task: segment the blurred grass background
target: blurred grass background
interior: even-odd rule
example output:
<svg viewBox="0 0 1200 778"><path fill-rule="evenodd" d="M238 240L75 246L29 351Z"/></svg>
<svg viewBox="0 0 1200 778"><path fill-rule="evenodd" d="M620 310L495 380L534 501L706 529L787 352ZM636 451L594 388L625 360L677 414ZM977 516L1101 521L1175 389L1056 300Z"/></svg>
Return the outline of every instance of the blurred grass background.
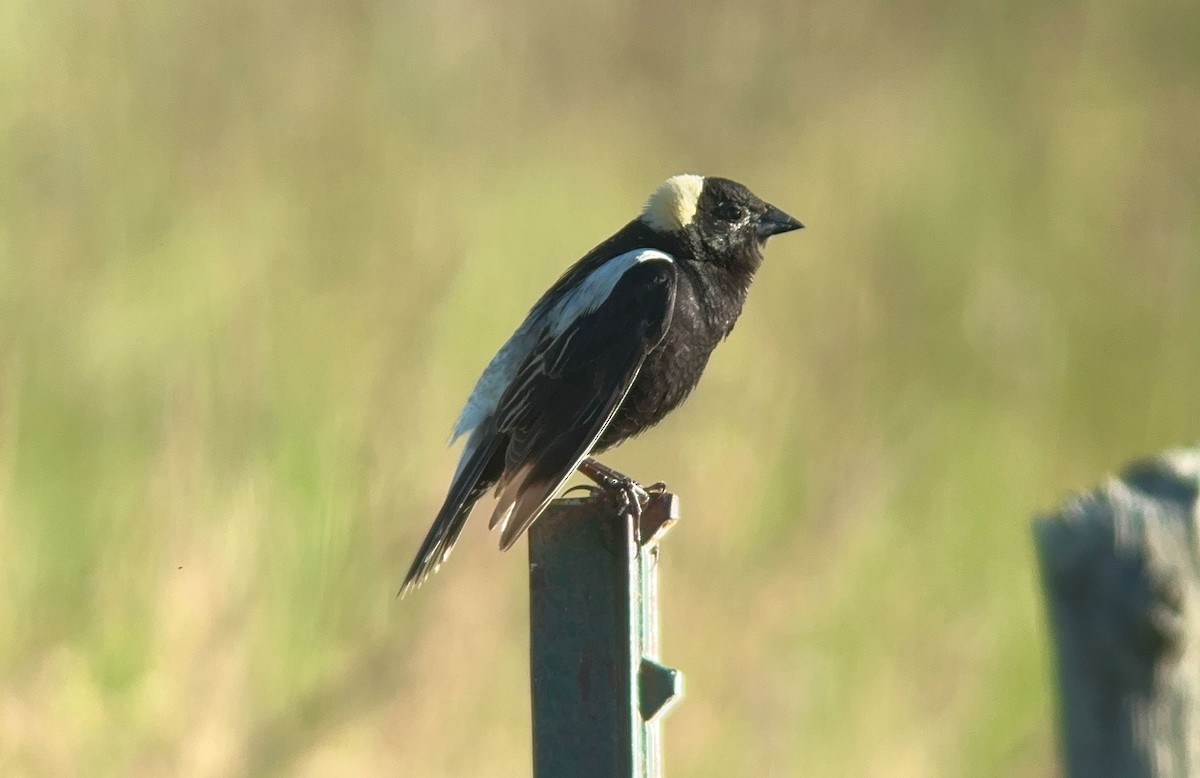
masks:
<svg viewBox="0 0 1200 778"><path fill-rule="evenodd" d="M1051 679L1028 518L1136 455L1196 440L1200 320L1200 5L1182 0L992 4L923 2L581 3L455 0L432 4L194 0L178 4L11 0L0 7L0 698L0 773L7 775L297 775L517 776L529 774L524 550L501 556L479 521L468 528L452 562L415 598L392 599L456 461L443 445L460 403L488 357L562 268L631 217L662 178L685 170L735 177L810 226L773 242L743 319L685 409L608 460L645 481L664 479L683 497L684 520L665 548L664 658L687 672L689 697L667 720L667 768L679 776L1054 775Z"/></svg>

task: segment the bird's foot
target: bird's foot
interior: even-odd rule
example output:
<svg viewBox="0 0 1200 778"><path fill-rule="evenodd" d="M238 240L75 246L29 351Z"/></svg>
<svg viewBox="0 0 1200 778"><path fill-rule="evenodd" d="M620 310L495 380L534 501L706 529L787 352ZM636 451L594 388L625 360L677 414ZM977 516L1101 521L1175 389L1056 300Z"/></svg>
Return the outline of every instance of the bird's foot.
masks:
<svg viewBox="0 0 1200 778"><path fill-rule="evenodd" d="M653 496L665 493L666 485L662 482L657 482L647 487L642 486L631 478L603 464L588 456L579 466L579 472L595 482L599 486L594 490L604 493L618 510L621 517L632 520L635 534L635 539L640 547L642 541L641 522L643 509ZM595 487L585 487L591 489Z"/></svg>

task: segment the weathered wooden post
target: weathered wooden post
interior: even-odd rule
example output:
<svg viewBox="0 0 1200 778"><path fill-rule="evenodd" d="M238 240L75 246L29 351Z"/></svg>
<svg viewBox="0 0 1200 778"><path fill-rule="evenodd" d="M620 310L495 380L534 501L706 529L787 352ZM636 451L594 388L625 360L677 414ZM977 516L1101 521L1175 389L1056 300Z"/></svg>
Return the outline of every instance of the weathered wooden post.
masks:
<svg viewBox="0 0 1200 778"><path fill-rule="evenodd" d="M682 674L658 663L657 564L660 538L678 518L678 502L673 494L652 495L636 528L631 520L619 518L603 497L583 500L562 499L554 502L530 529L530 635L534 762L535 778L623 777L656 778L661 775L660 715L682 694Z"/></svg>
<svg viewBox="0 0 1200 778"><path fill-rule="evenodd" d="M1200 450L1173 452L1132 464L1119 476L1091 492L1070 498L1058 513L1038 519L1035 529L1049 616L1055 644L1060 690L1060 722L1065 775L1096 778L1108 776L1175 778L1200 774Z"/></svg>

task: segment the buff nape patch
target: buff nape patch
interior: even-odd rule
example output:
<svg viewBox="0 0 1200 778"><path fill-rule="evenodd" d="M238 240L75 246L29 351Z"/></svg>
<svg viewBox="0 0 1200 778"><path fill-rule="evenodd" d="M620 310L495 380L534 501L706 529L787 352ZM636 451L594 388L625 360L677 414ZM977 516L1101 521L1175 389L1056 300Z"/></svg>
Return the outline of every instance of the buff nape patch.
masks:
<svg viewBox="0 0 1200 778"><path fill-rule="evenodd" d="M653 229L662 232L673 232L688 226L695 216L698 201L704 185L704 178L698 175L684 174L671 177L658 187L648 200L640 217L643 222Z"/></svg>

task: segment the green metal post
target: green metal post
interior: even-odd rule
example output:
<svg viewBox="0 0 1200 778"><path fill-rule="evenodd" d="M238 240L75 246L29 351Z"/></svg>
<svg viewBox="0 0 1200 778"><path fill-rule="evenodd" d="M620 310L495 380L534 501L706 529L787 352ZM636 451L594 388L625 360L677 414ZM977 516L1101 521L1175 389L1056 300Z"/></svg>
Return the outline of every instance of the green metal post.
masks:
<svg viewBox="0 0 1200 778"><path fill-rule="evenodd" d="M678 500L673 494L653 495L636 529L632 520L619 518L604 498L555 501L530 529L530 628L534 771L535 778L658 778L662 773L660 718L668 706L682 695L682 675L658 662L657 564L660 538L678 518ZM635 529L642 534L640 546Z"/></svg>

